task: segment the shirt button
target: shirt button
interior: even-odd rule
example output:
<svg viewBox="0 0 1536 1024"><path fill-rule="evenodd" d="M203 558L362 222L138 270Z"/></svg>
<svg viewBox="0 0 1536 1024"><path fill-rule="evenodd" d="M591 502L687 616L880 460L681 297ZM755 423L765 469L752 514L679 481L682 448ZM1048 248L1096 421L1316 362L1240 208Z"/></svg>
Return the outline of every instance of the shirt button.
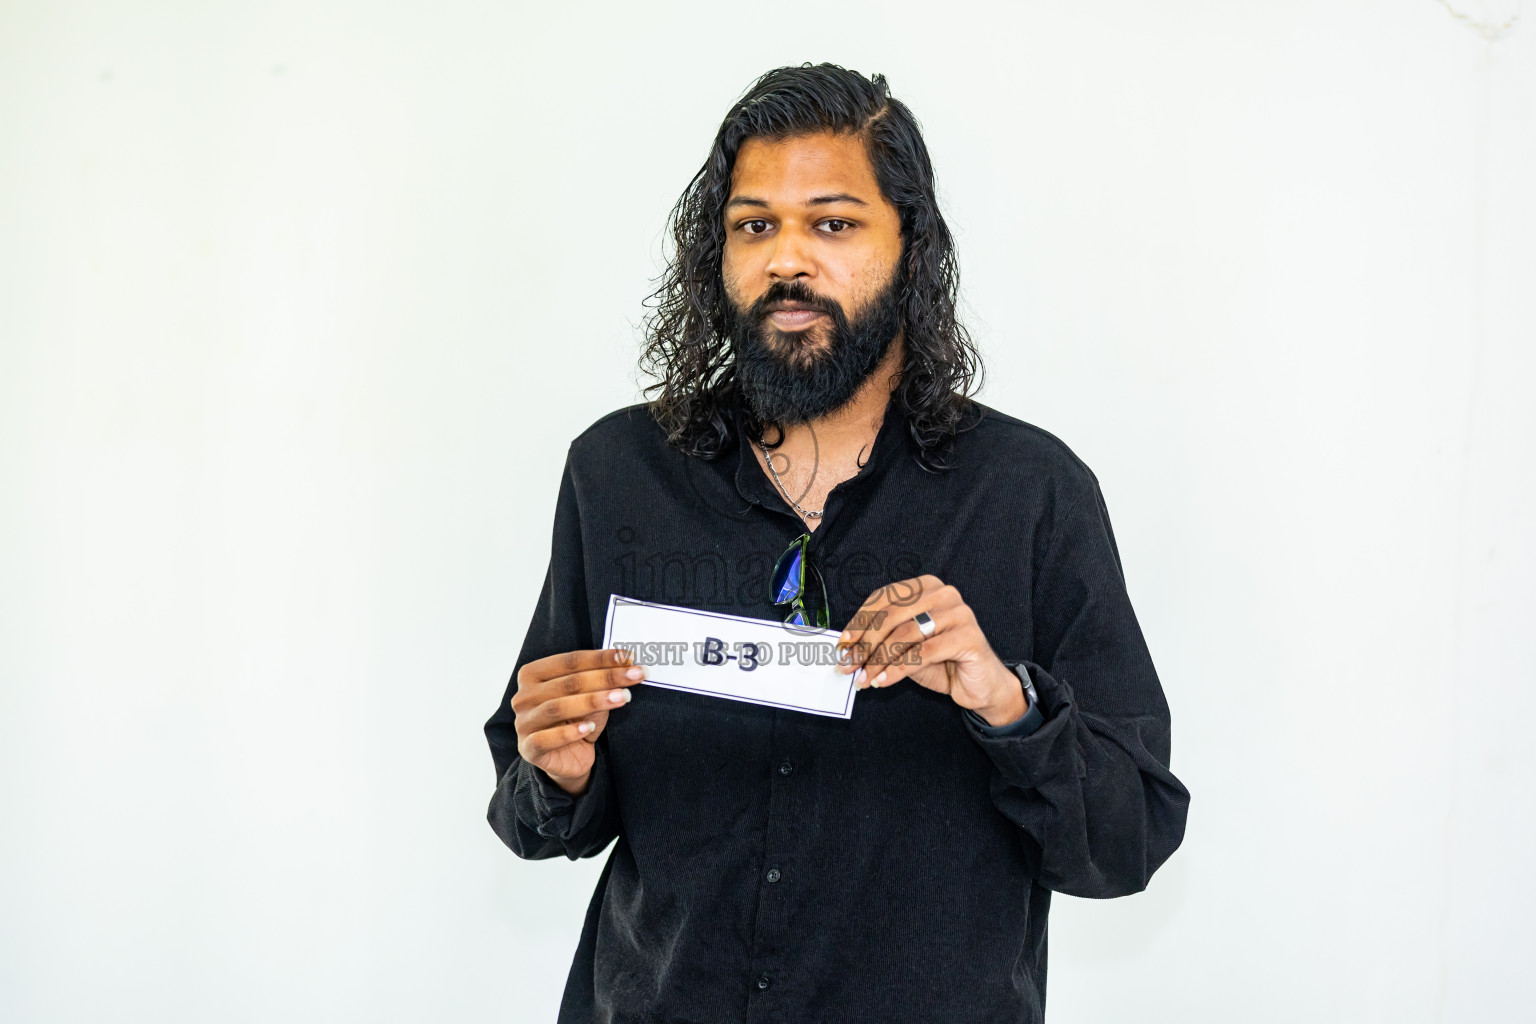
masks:
<svg viewBox="0 0 1536 1024"><path fill-rule="evenodd" d="M787 760L780 764L779 769L780 774L787 776L793 771L793 765Z"/></svg>
<svg viewBox="0 0 1536 1024"><path fill-rule="evenodd" d="M767 873L767 880L771 883L775 883L780 880L781 876L780 870L776 868L772 868Z"/></svg>
<svg viewBox="0 0 1536 1024"><path fill-rule="evenodd" d="M761 974L756 980L756 985L759 990L764 990L768 988L770 984L770 977L766 974Z"/></svg>

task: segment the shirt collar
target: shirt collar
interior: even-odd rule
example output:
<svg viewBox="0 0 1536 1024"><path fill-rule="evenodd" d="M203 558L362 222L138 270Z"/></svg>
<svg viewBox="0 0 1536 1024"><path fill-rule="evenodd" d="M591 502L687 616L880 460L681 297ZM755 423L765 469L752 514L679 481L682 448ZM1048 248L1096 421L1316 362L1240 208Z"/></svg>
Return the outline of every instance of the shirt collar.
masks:
<svg viewBox="0 0 1536 1024"><path fill-rule="evenodd" d="M746 501L761 505L774 500L788 510L788 503L764 471L752 449L756 442L747 436L742 408L733 406L732 414L738 446L738 460L735 477L738 491ZM905 452L910 446L905 416L897 402L888 400L883 420L866 463L855 476L846 481L847 489L862 487L877 476L899 452Z"/></svg>

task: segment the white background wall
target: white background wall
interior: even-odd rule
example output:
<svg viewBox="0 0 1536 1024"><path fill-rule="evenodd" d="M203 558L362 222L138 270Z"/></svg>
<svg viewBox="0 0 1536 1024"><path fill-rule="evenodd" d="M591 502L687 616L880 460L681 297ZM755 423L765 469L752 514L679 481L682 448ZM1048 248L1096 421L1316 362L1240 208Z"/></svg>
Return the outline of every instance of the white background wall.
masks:
<svg viewBox="0 0 1536 1024"><path fill-rule="evenodd" d="M758 4L61 3L3 0L0 15L0 1010L10 1021L551 1021L600 861L518 861L483 820L495 777L480 727L499 701L540 587L564 445L600 414L638 399L637 325L662 252L662 222L734 99L765 69L812 59L885 74L922 121L959 246L968 315L989 364L983 400L1055 432L1097 471L1109 504L1133 597L1174 713L1173 768L1193 792L1186 843L1142 894L1114 901L1055 900L1048 987L1050 1021L1515 1021L1533 1017L1536 663L1536 412L1529 398L1536 370L1536 23L1489 44L1438 1ZM1454 9L1493 24L1516 14L1515 1L1455 0Z"/></svg>

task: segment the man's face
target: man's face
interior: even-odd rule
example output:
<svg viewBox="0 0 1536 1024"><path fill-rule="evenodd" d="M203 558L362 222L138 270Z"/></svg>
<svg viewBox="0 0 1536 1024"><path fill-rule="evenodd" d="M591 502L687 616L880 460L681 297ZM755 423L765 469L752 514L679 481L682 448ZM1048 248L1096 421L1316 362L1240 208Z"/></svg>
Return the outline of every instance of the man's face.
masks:
<svg viewBox="0 0 1536 1024"><path fill-rule="evenodd" d="M899 211L881 195L862 143L853 137L826 132L775 142L753 137L741 146L734 166L731 191L723 213L726 236L721 273L727 296L728 329L742 387L759 420L787 424L813 419L846 405L875 368L900 329L898 268L902 250Z"/></svg>

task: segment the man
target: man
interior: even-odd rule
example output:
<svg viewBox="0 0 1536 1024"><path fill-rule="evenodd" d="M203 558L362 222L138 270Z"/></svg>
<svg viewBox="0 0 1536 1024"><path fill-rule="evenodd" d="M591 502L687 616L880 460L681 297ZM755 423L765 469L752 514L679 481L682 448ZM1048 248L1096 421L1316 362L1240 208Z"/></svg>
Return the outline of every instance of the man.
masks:
<svg viewBox="0 0 1536 1024"><path fill-rule="evenodd" d="M659 291L645 355L658 397L605 415L571 442L558 494L549 571L504 700L485 726L498 776L488 821L513 852L526 859L594 857L615 841L593 896L559 1011L562 1022L1038 1022L1044 1014L1050 892L1105 898L1138 892L1183 839L1189 792L1170 771L1170 713L1129 600L1098 479L1056 436L965 397L979 361L955 315L957 280L951 238L936 204L931 165L915 120L884 84L828 64L770 71L729 112L707 161L673 211L676 257ZM859 690L847 720L652 686L620 650L599 650L610 593L779 622L831 622ZM770 593L770 570L800 556L802 585Z"/></svg>

